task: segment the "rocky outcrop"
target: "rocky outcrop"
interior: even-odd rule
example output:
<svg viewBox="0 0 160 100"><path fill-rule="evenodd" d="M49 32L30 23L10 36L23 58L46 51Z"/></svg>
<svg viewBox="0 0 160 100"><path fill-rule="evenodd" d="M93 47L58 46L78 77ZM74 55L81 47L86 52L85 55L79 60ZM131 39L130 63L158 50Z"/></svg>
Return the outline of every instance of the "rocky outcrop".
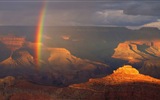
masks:
<svg viewBox="0 0 160 100"><path fill-rule="evenodd" d="M132 64L136 64L138 63L143 67L139 68L140 73L147 75L149 75L153 77L160 78L160 66L159 68L160 64L159 62L160 60L160 40L149 40L151 41L143 40L136 40L134 41L127 41L119 44L115 50L115 51L112 57L114 58L128 61L128 63Z"/></svg>
<svg viewBox="0 0 160 100"><path fill-rule="evenodd" d="M110 99L114 100L118 99L129 100L140 100L145 99L143 100L148 100L152 99L153 100L157 100L160 98L159 94L160 94L158 91L160 90L160 80L153 78L149 76L144 76L146 75L139 74L138 70L128 65L124 65L126 66L121 67L114 71L114 73L110 75L103 78L94 79L90 79L89 82L84 83L80 84L75 84L70 86L70 87L78 89L90 90L96 92L94 93L99 93L103 94L101 98L101 100Z"/></svg>
<svg viewBox="0 0 160 100"><path fill-rule="evenodd" d="M70 84L84 82L88 80L90 78L97 77L101 77L111 73L111 70L109 66L105 64L88 60L79 58L72 55L67 49L61 48L49 48L43 49L42 54L42 59L40 59L41 63L41 66L36 66L34 57L31 54L27 49L23 48L17 50L15 50L9 58L1 62L0 63L1 68L0 73L1 73L0 76L6 76L11 75L17 77L22 77L30 81L41 84L50 85L66 86Z"/></svg>
<svg viewBox="0 0 160 100"><path fill-rule="evenodd" d="M0 88L3 88L11 86L15 84L15 78L11 76L7 76L7 77L0 79Z"/></svg>
<svg viewBox="0 0 160 100"><path fill-rule="evenodd" d="M159 100L160 96L160 80L153 78L152 77L140 74L136 69L129 65L125 65L125 66L119 68L113 72L113 74L106 76L102 78L91 79L87 82L79 84L75 84L68 86L70 87L65 87L61 88L52 86L40 85L26 81L27 80L15 80L15 82L13 85L9 86L4 89L0 88L0 98L8 98L8 100L23 100L21 99L30 100L67 100L65 99L72 100L118 100L116 99L125 100Z"/></svg>
<svg viewBox="0 0 160 100"><path fill-rule="evenodd" d="M160 78L160 59L154 59L145 61L144 62L141 68L139 69L140 73L147 75L149 75L156 78Z"/></svg>
<svg viewBox="0 0 160 100"><path fill-rule="evenodd" d="M144 40L139 40L135 41L127 41L119 44L115 50L115 51L112 57L115 58L119 59L126 60L130 63L136 63L144 61L151 59L156 59L160 57L160 49L159 44L160 46L160 40L154 40L150 41Z"/></svg>
<svg viewBox="0 0 160 100"><path fill-rule="evenodd" d="M59 69L60 67L61 71L63 69L76 69L74 70L79 69L89 70L94 69L99 66L99 67L102 66L106 68L110 67L109 66L105 64L98 62L91 61L86 59L83 59L73 56L67 49L63 48L52 48L48 49L51 53L49 58L48 59L49 64L55 68Z"/></svg>
<svg viewBox="0 0 160 100"><path fill-rule="evenodd" d="M83 82L88 80L89 78L94 77L101 77L106 75L112 72L108 65L98 62L91 61L86 59L83 59L73 56L67 49L63 48L49 48L48 51L51 52L51 53L48 59L49 65L49 73L53 75L54 76L56 76L57 80L61 80L63 83L64 84L69 84Z"/></svg>
<svg viewBox="0 0 160 100"><path fill-rule="evenodd" d="M17 37L13 35L9 35L3 36L1 34L0 38L0 42L2 42L5 46L6 44L6 47L13 51L22 47L25 41L25 38L23 37Z"/></svg>
<svg viewBox="0 0 160 100"><path fill-rule="evenodd" d="M114 74L133 74L134 75L139 74L139 71L134 68L133 67L129 65L125 65L124 67L121 67L114 71Z"/></svg>
<svg viewBox="0 0 160 100"><path fill-rule="evenodd" d="M95 79L91 79L90 78L89 83L93 83L95 82L100 84L104 84L105 82L105 85L114 85L124 83L128 83L128 82L132 83L137 82L144 82L151 83L160 84L160 80L158 79L152 78L152 77L141 74L140 74L138 70L129 65L125 65L122 67L120 67L116 70L112 72L114 73L110 75L102 78ZM82 85L84 84L78 84L76 85L70 85L74 87Z"/></svg>
<svg viewBox="0 0 160 100"><path fill-rule="evenodd" d="M18 49L20 50L15 50L9 58L1 62L0 61L0 66L6 67L4 66L9 67L25 67L23 66L29 67L34 66L34 59L32 55L26 50L22 49Z"/></svg>
<svg viewBox="0 0 160 100"><path fill-rule="evenodd" d="M131 63L135 62L139 62L139 59L142 59L142 57L133 51L130 47L133 47L134 50L138 50L137 49L136 45L132 44L134 45L129 45L129 43L127 42L123 43L120 43L115 50L115 52L112 57L112 58L116 58L126 60Z"/></svg>
<svg viewBox="0 0 160 100"><path fill-rule="evenodd" d="M0 44L0 49L1 47L0 52L0 62L8 58L9 58L9 57L11 54L11 50L10 49L5 46L7 45L4 45L1 41Z"/></svg>

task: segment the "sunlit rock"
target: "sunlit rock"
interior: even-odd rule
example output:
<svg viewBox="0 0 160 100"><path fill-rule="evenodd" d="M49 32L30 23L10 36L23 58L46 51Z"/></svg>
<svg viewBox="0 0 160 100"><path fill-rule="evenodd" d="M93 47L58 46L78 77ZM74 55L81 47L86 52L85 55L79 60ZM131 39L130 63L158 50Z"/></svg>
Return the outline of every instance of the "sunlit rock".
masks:
<svg viewBox="0 0 160 100"><path fill-rule="evenodd" d="M139 74L139 71L132 67L133 66L127 65L123 65L125 66L121 67L114 71L114 74Z"/></svg>

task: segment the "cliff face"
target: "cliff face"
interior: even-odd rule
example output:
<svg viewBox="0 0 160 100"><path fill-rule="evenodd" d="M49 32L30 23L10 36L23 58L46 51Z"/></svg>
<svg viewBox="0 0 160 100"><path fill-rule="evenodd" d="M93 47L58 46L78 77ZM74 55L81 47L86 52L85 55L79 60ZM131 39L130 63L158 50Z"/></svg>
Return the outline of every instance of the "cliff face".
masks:
<svg viewBox="0 0 160 100"><path fill-rule="evenodd" d="M14 51L10 57L5 60L1 62L0 63L1 66L6 67L4 66L9 67L25 67L23 66L29 67L34 66L34 59L32 55L26 50L22 50L21 49Z"/></svg>
<svg viewBox="0 0 160 100"><path fill-rule="evenodd" d="M0 63L1 68L0 73L1 73L0 76L6 76L11 75L17 77L21 76L22 77L33 82L38 83L49 85L53 85L64 86L74 83L84 82L93 77L101 77L111 73L111 70L108 65L101 63L88 60L79 58L72 55L67 49L63 48L47 48L44 50L43 51L41 62L41 66L36 66L34 57L31 54L27 49L23 48L20 49L16 50L15 50L10 57Z"/></svg>
<svg viewBox="0 0 160 100"><path fill-rule="evenodd" d="M143 40L145 41L141 40L136 40L138 41L127 41L119 44L115 50L115 51L112 57L115 58L119 59L126 60L130 63L134 63L141 62L145 60L152 59L156 59L160 57L160 40L155 40L149 41Z"/></svg>
<svg viewBox="0 0 160 100"><path fill-rule="evenodd" d="M105 75L111 73L111 71L108 65L101 63L88 60L87 59L83 59L76 57L70 53L67 49L63 48L47 48L48 52L50 52L50 57L49 55L48 60L49 67L48 69L50 74L54 76L56 76L57 80L61 80L63 83L63 84L67 84L83 82L88 80L89 78L94 77L100 77Z"/></svg>
<svg viewBox="0 0 160 100"><path fill-rule="evenodd" d="M115 52L112 57L114 58L123 59L121 60L126 60L131 63L135 62L139 62L139 59L143 59L142 58L139 54L135 53L134 49L135 50L137 50L137 46L135 44L131 44L127 42L123 42L125 43L120 43L116 49L115 48ZM130 48L133 47L132 49Z"/></svg>
<svg viewBox="0 0 160 100"><path fill-rule="evenodd" d="M94 79L90 79L89 82L84 83L80 84L75 84L70 86L70 87L78 89L82 89L94 91L97 93L102 93L103 95L101 99L103 100L107 99L112 100L120 99L127 100L142 100L142 99L146 100L150 100L150 99L154 100L158 100L158 98L160 98L159 94L160 94L158 91L160 90L160 80L153 78L149 76L144 76L146 75L139 74L138 70L137 70L131 66L127 65L123 66L125 67L120 67L119 69L115 70L113 74L110 75L103 78ZM94 97L93 99L95 99Z"/></svg>
<svg viewBox="0 0 160 100"><path fill-rule="evenodd" d="M141 68L139 69L140 73L147 75L154 76L152 77L160 78L160 59L154 59L145 61L144 62Z"/></svg>
<svg viewBox="0 0 160 100"><path fill-rule="evenodd" d="M89 82L87 82L87 84L96 83L97 84L114 85L118 85L122 84L135 83L133 82L138 83L140 82L145 83L150 83L159 84L160 86L160 80L158 79L156 79L146 75L140 74L139 71L132 67L133 66L127 65L122 66L124 67L119 67L118 69L113 72L113 74L107 76L102 78L94 79L90 79ZM82 83L83 84L79 84L71 85L71 87L79 87L88 86L84 84L86 84L86 83Z"/></svg>
<svg viewBox="0 0 160 100"><path fill-rule="evenodd" d="M48 59L49 64L55 68L59 69L60 67L61 71L63 69L72 69L72 68L76 70L77 69L82 69L87 70L96 69L96 67L101 67L103 66L104 68L108 68L109 66L105 64L98 62L91 61L86 59L82 59L75 56L70 53L67 49L63 48L49 48L48 51L51 52L51 53Z"/></svg>
<svg viewBox="0 0 160 100"><path fill-rule="evenodd" d="M119 44L115 50L115 51L112 57L115 58L125 60L129 62L127 63L133 64L137 63L141 63L141 66L143 66L139 69L140 73L141 73L152 76L158 78L160 78L160 62L159 64L160 58L160 40L149 40L151 41L143 40L138 40L134 41L127 41Z"/></svg>
<svg viewBox="0 0 160 100"><path fill-rule="evenodd" d="M0 42L4 44L5 46L6 44L6 47L13 51L20 48L20 46L21 48L24 42L25 42L25 38L23 37L18 37L10 35L6 35L8 36L0 36Z"/></svg>

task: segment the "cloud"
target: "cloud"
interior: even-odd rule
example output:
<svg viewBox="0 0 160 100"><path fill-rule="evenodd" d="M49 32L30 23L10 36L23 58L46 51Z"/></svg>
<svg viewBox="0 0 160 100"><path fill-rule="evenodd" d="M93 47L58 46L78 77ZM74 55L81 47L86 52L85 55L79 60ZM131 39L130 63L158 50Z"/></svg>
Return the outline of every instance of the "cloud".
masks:
<svg viewBox="0 0 160 100"><path fill-rule="evenodd" d="M62 2L54 3L56 2L50 3L49 3L47 12L46 17L45 23L48 25L61 26L84 26L82 25L90 26L95 25L93 26L100 25L104 25L123 26L139 26L148 23L152 22L157 21L158 17L153 15L156 13L153 9L149 9L154 7L152 7L156 3L151 3L151 6L149 6L149 3L145 2L134 1L132 0L124 2L120 2L115 0L114 1L106 2L87 2L89 3L83 2L68 2L60 3ZM143 13L146 12L147 12L150 11L150 13L146 14ZM159 6L155 6L156 9L157 7L157 10ZM160 3L158 4L157 2L157 5L160 5ZM138 7L137 9L135 8ZM137 14L136 12L137 10Z"/></svg>
<svg viewBox="0 0 160 100"><path fill-rule="evenodd" d="M119 25L124 26L129 25L133 26L132 25L134 26L135 25L141 25L142 23L146 23L156 21L157 19L157 17L150 16L136 15L128 15L124 13L124 10L107 10L109 9L95 12L95 19L97 19L97 21L102 23L104 24L115 25Z"/></svg>
<svg viewBox="0 0 160 100"><path fill-rule="evenodd" d="M104 3L102 7L105 9L109 9L120 10L124 10L124 13L130 15L139 15L154 16L158 16L159 18L160 14L160 13L156 13L159 12L160 8L160 2L156 0L140 0L142 1L138 0L131 0L127 1L129 0L124 1L114 0L114 1L106 3Z"/></svg>
<svg viewBox="0 0 160 100"><path fill-rule="evenodd" d="M124 12L125 14L136 15L143 15L152 16L156 16L160 17L160 13L158 13L160 10L160 2L156 1L155 2L153 1L148 2L150 1L146 2L137 2L129 6L125 9L124 8Z"/></svg>
<svg viewBox="0 0 160 100"><path fill-rule="evenodd" d="M55 2L51 1L53 0L48 0L46 11L45 20L45 25L48 26L81 26L85 25L87 26L92 25L96 26L97 25L103 25L124 26L132 26L141 25L152 22L157 21L159 18L160 13L156 13L160 11L160 2L147 1L145 2L133 0L126 1L114 0L107 0L109 1L101 0L100 1L94 0L83 1L73 0L63 0ZM6 0L8 1L12 1L12 2L4 2L0 3L0 25L36 25L38 20L39 12L41 9L43 0L36 0L36 2L32 2L31 0L26 2L26 0L18 0L22 2L14 2L12 0Z"/></svg>

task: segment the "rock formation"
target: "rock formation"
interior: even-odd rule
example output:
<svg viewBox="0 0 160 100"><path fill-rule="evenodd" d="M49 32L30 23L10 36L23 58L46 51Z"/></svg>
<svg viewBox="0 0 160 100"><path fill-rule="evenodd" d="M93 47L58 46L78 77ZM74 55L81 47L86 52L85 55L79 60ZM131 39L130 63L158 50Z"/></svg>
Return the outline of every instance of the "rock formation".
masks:
<svg viewBox="0 0 160 100"><path fill-rule="evenodd" d="M114 71L114 74L134 74L132 75L136 74L134 75L139 74L139 71L134 68L133 67L129 65L125 65L124 67L121 67Z"/></svg>
<svg viewBox="0 0 160 100"><path fill-rule="evenodd" d="M126 66L121 67L114 71L114 73L108 76L102 78L94 79L90 79L89 82L78 84L71 85L70 87L78 89L90 90L95 92L96 93L101 93L103 94L101 98L101 100L110 99L114 100L118 99L129 100L141 100L143 99L148 100L152 99L153 100L158 100L158 98L160 98L158 90L159 92L160 88L160 80L153 78L149 76L144 76L146 75L139 74L138 70L129 65L124 65ZM96 98L92 98L96 100L98 97Z"/></svg>
<svg viewBox="0 0 160 100"><path fill-rule="evenodd" d="M34 59L32 55L26 50L22 49L18 49L18 50L13 51L12 55L7 59L1 62L0 61L0 65L4 67L4 66L9 67L25 67L23 66L29 67L34 66Z"/></svg>
<svg viewBox="0 0 160 100"><path fill-rule="evenodd" d="M108 76L106 76L102 78L91 79L87 82L79 84L74 84L67 87L59 88L61 87L48 86L40 85L29 82L28 81L19 79L20 80L15 80L15 83L9 86L5 87L5 89L0 88L0 98L1 100L5 100L6 98L9 100L21 100L25 98L25 100L67 100L65 99L72 100L118 100L116 99L123 100L159 100L160 96L160 80L153 78L152 77L140 74L136 69L129 65L124 65L126 66L121 67L114 71L114 73Z"/></svg>
<svg viewBox="0 0 160 100"><path fill-rule="evenodd" d="M25 38L23 37L17 37L13 35L9 35L3 36L1 34L0 38L0 42L1 42L6 45L6 47L13 51L22 47L25 41Z"/></svg>
<svg viewBox="0 0 160 100"><path fill-rule="evenodd" d="M33 82L42 84L51 85L65 86L74 83L84 82L86 81L90 78L95 77L101 77L111 73L111 70L108 65L101 63L88 60L84 59L78 58L72 55L67 49L61 48L47 48L43 50L42 59L40 59L42 64L40 65L42 66L36 66L34 58L28 50L24 48L20 48L22 49L15 50L10 57L0 63L1 68L0 73L1 73L0 76L6 76L11 75L17 77L22 77Z"/></svg>
<svg viewBox="0 0 160 100"><path fill-rule="evenodd" d="M144 62L141 68L139 69L140 73L147 75L149 75L156 78L160 78L160 59L154 59L145 61Z"/></svg>
<svg viewBox="0 0 160 100"><path fill-rule="evenodd" d="M11 76L8 76L2 79L0 79L0 88L3 88L11 86L15 84L15 78Z"/></svg>
<svg viewBox="0 0 160 100"><path fill-rule="evenodd" d="M112 57L115 58L119 59L126 60L130 63L134 63L141 62L145 60L151 59L155 59L160 57L160 49L159 44L160 46L160 40L154 40L150 41L144 40L145 41L141 40L136 40L138 41L127 41L119 44L115 50L115 51Z"/></svg>
<svg viewBox="0 0 160 100"><path fill-rule="evenodd" d="M160 72L159 74L160 68L160 62L159 64L160 58L160 40L149 40L151 41L143 40L137 40L133 41L127 41L119 44L115 50L115 51L112 57L114 58L128 61L128 63L132 64L141 63L141 67L142 66L139 70L140 70L140 74L141 73L152 76L158 78L160 78Z"/></svg>
<svg viewBox="0 0 160 100"><path fill-rule="evenodd" d="M60 77L60 76L62 77L57 79L60 80L61 80L66 84L81 82L87 81L89 78L94 77L101 77L110 73L111 73L111 71L108 65L101 63L92 61L85 59L83 59L73 56L67 49L63 48L48 48L48 51L51 52L50 57L49 55L48 62L50 67L49 68L49 73L53 75L53 76Z"/></svg>

